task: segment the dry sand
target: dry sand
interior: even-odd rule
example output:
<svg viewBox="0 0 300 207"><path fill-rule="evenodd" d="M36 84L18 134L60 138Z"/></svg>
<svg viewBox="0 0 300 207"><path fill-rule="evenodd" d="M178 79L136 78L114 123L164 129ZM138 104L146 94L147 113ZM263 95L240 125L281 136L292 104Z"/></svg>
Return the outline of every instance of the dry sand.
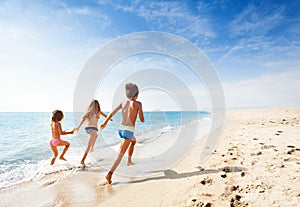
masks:
<svg viewBox="0 0 300 207"><path fill-rule="evenodd" d="M102 168L96 166L91 169L67 176L63 176L64 172L53 175L49 175L39 181L31 182L5 189L1 191L0 206L134 206L207 206L258 206L299 206L300 200L300 109L257 109L253 110L235 110L226 112L226 124L220 141L215 151L205 163L199 163L199 158L204 140L200 140L180 163L171 169L165 170L151 177L141 178L128 178L113 176L113 185L99 186L98 184L102 182L105 172Z"/></svg>

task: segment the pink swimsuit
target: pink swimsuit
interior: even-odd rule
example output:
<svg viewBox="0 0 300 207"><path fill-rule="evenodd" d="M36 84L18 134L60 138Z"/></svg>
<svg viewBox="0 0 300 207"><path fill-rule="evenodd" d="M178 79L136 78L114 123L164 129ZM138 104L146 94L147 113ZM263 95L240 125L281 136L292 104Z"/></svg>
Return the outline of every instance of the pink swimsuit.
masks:
<svg viewBox="0 0 300 207"><path fill-rule="evenodd" d="M53 146L57 146L61 141L61 139L59 138L52 138L50 141L50 145Z"/></svg>

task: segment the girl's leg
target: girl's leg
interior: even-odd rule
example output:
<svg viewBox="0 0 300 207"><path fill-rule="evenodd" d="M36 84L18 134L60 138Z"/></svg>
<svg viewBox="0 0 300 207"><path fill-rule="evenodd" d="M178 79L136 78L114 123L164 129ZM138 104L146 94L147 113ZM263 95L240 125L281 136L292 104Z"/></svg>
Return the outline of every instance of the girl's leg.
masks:
<svg viewBox="0 0 300 207"><path fill-rule="evenodd" d="M106 176L105 179L106 177L107 183L111 184L109 183L111 183L111 178L113 173L118 166L122 159L128 147L131 142L131 141L127 139L123 139L123 141L122 141L119 153L110 170Z"/></svg>
<svg viewBox="0 0 300 207"><path fill-rule="evenodd" d="M64 156L68 149L70 145L70 143L66 141L63 141L63 140L56 146L65 146L65 148L64 148L62 153L60 157L61 161L62 160L68 161L64 158Z"/></svg>
<svg viewBox="0 0 300 207"><path fill-rule="evenodd" d="M52 150L54 154L54 155L51 161L50 165L53 165L55 161L57 156L58 156L58 151L56 146L54 146L50 145Z"/></svg>
<svg viewBox="0 0 300 207"><path fill-rule="evenodd" d="M134 136L131 140L130 147L129 145L128 157L127 166L133 165L136 164L132 162L132 156L134 149L134 147L136 143L136 139Z"/></svg>
<svg viewBox="0 0 300 207"><path fill-rule="evenodd" d="M90 152L94 151L94 147L96 140L98 136L98 135L97 133L93 143L91 143L91 147Z"/></svg>
<svg viewBox="0 0 300 207"><path fill-rule="evenodd" d="M82 158L81 163L83 165L85 165L85 160L87 156L87 155L91 148L95 143L97 137L97 133L98 132L94 131L90 133L90 137L88 142L87 147Z"/></svg>
<svg viewBox="0 0 300 207"><path fill-rule="evenodd" d="M85 160L87 156L88 153L85 151L81 161L81 163L84 167L85 165Z"/></svg>

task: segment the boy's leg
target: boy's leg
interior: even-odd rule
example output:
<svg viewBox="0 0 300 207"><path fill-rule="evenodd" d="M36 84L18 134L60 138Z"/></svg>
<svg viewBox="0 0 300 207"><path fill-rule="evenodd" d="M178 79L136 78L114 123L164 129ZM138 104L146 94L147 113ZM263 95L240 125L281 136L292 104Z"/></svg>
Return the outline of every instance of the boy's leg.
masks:
<svg viewBox="0 0 300 207"><path fill-rule="evenodd" d="M118 166L122 159L131 141L127 139L123 139L120 149L119 153L110 170L108 173L105 178L106 178L108 184L109 183L110 185L111 181L111 178L113 173Z"/></svg>
<svg viewBox="0 0 300 207"><path fill-rule="evenodd" d="M128 159L127 166L133 165L136 164L132 162L132 157L134 149L134 147L136 143L136 139L134 136L131 140L131 142L129 148L128 155Z"/></svg>
<svg viewBox="0 0 300 207"><path fill-rule="evenodd" d="M64 156L68 149L70 145L70 143L66 141L62 141L56 146L65 146L65 147L60 157L61 161L62 160L68 161L64 158Z"/></svg>
<svg viewBox="0 0 300 207"><path fill-rule="evenodd" d="M53 165L55 161L57 156L58 156L58 151L56 146L51 146L51 148L54 154L52 159L50 165Z"/></svg>

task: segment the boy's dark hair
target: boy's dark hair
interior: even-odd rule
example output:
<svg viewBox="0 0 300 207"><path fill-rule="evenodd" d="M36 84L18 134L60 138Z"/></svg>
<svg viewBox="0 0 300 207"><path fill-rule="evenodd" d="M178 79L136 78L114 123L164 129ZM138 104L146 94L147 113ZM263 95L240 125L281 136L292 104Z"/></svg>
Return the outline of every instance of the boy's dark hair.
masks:
<svg viewBox="0 0 300 207"><path fill-rule="evenodd" d="M52 113L52 121L57 122L57 121L61 121L63 117L64 116L62 111L58 110L54 110Z"/></svg>
<svg viewBox="0 0 300 207"><path fill-rule="evenodd" d="M139 90L136 84L132 83L128 83L125 85L125 89L127 98L131 99L137 95L138 95L139 91Z"/></svg>

